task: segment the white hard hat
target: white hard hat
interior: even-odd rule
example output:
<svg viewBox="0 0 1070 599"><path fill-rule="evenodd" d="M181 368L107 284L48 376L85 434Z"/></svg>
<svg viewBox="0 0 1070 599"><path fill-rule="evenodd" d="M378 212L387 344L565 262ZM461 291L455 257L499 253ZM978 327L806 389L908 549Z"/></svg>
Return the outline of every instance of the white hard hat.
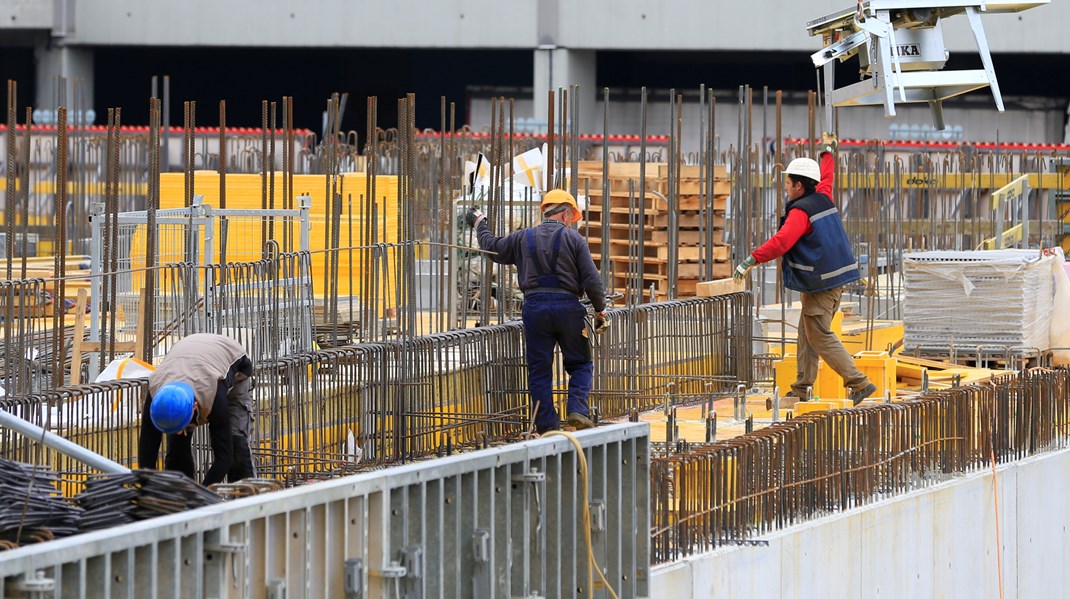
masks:
<svg viewBox="0 0 1070 599"><path fill-rule="evenodd" d="M812 179L816 183L821 180L820 168L817 162L809 158L797 158L792 160L784 171L785 174Z"/></svg>

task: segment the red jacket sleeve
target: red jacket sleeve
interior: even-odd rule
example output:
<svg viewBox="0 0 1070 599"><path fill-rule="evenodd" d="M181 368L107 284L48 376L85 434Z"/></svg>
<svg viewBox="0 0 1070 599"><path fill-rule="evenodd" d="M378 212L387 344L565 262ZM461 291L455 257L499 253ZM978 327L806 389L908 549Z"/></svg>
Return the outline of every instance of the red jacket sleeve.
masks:
<svg viewBox="0 0 1070 599"><path fill-rule="evenodd" d="M809 218L806 212L801 209L791 209L788 214L784 224L773 236L752 253L756 263L760 264L777 259L793 247L803 235L809 234L811 230Z"/></svg>
<svg viewBox="0 0 1070 599"><path fill-rule="evenodd" d="M835 173L835 160L833 156L830 152L822 152L820 159L820 171L821 179L816 187L816 192L827 196L835 202L833 198L833 192Z"/></svg>

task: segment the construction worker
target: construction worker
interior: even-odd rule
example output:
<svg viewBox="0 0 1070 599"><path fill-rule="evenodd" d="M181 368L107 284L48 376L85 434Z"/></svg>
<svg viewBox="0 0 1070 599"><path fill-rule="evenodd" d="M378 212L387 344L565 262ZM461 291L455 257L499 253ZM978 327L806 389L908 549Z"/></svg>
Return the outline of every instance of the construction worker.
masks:
<svg viewBox="0 0 1070 599"><path fill-rule="evenodd" d="M225 476L231 482L255 476L254 464L248 440L253 418L252 412L253 364L241 345L229 337L214 334L200 333L187 336L176 343L149 377L149 394L143 409L139 443L139 465L143 468L156 468L162 435L168 434L168 449L164 468L181 472L193 479L195 467L191 446L193 428L208 424L214 461L205 474L203 482L205 486L223 481Z"/></svg>
<svg viewBox="0 0 1070 599"><path fill-rule="evenodd" d="M799 320L797 338L797 378L788 397L809 399L806 390L812 387L817 376L819 356L842 377L850 392L849 397L855 405L876 392L876 386L855 366L853 358L830 328L833 317L839 307L844 285L861 279L861 275L840 215L831 197L834 182L836 138L833 134L824 133L820 167L812 158L798 158L791 161L785 171L785 188L788 198L778 231L736 267L734 277L741 281L754 266L783 256L783 278L785 287L801 292L802 309Z"/></svg>
<svg viewBox="0 0 1070 599"><path fill-rule="evenodd" d="M594 427L589 415L588 399L593 379L592 351L586 328L586 309L579 300L585 292L595 311L595 330L602 330L606 325L604 289L586 240L571 226L583 218L575 199L567 190L555 189L545 193L540 206L544 221L534 227L516 231L505 237L496 237L490 230L482 211L472 208L466 215L466 222L476 230L480 248L497 253L489 256L496 263L517 265L519 286L524 295L522 314L525 335L529 386L536 430L539 434L560 429L560 420L552 398L552 364L555 345L561 348L565 369L569 375L567 410L567 423L579 430Z"/></svg>

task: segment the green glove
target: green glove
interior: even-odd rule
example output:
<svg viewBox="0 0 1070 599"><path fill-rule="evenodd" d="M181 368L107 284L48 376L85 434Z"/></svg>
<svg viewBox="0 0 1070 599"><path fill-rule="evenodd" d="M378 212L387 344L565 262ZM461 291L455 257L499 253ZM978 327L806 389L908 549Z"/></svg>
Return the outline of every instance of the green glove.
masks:
<svg viewBox="0 0 1070 599"><path fill-rule="evenodd" d="M838 146L838 141L837 137L834 133L822 132L822 149L827 152L834 153Z"/></svg>
<svg viewBox="0 0 1070 599"><path fill-rule="evenodd" d="M735 268L734 279L738 281L742 281L751 268L755 266L756 262L753 256L749 256Z"/></svg>
<svg viewBox="0 0 1070 599"><path fill-rule="evenodd" d="M602 334L610 328L610 324L604 311L602 312L596 312L594 315L594 332L597 334Z"/></svg>

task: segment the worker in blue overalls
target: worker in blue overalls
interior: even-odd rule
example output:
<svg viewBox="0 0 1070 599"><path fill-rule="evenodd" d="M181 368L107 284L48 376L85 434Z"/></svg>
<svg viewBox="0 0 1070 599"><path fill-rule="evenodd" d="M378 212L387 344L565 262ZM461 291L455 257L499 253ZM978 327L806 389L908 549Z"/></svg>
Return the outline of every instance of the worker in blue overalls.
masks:
<svg viewBox="0 0 1070 599"><path fill-rule="evenodd" d="M591 428L588 400L593 378L593 365L591 347L586 328L586 309L579 300L586 293L595 311L595 330L606 327L604 288L586 240L571 226L583 218L575 199L568 191L554 189L545 193L540 206L544 221L533 227L517 231L505 237L497 237L490 231L484 214L478 209L468 210L465 221L476 230L480 248L497 253L489 256L496 263L517 265L519 286L524 294L522 315L525 335L529 386L536 430L539 434L560 429L560 420L552 398L552 365L555 346L560 346L565 369L569 375L567 411L567 423L578 430Z"/></svg>

